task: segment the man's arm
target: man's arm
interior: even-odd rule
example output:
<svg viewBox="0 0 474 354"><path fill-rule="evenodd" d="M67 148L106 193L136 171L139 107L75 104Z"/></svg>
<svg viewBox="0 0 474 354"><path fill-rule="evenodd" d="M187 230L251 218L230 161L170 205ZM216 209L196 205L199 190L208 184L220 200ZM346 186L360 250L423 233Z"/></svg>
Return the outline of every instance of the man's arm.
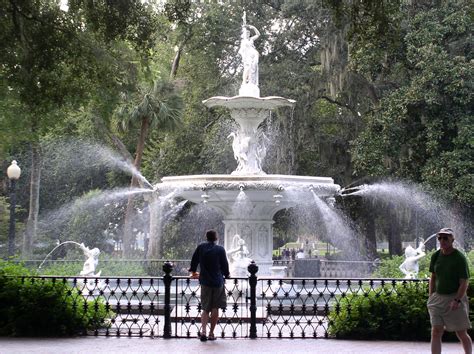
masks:
<svg viewBox="0 0 474 354"><path fill-rule="evenodd" d="M459 282L460 284L456 295L456 299L460 299L466 294L469 283L468 279L460 279Z"/></svg>
<svg viewBox="0 0 474 354"><path fill-rule="evenodd" d="M429 293L430 297L435 291L435 287L436 275L433 271L431 274L431 276L429 282Z"/></svg>
<svg viewBox="0 0 474 354"><path fill-rule="evenodd" d="M229 266L226 253L224 249L222 253L221 252L220 263L221 269L223 274L225 278L229 278L230 277Z"/></svg>
<svg viewBox="0 0 474 354"><path fill-rule="evenodd" d="M456 298L453 299L450 304L450 308L451 310L455 310L459 308L460 306L462 297L465 295L469 284L468 279L460 279L459 282L460 285L456 294Z"/></svg>
<svg viewBox="0 0 474 354"><path fill-rule="evenodd" d="M190 272L195 273L196 273L198 264L199 264L199 253L200 247L198 246L194 252L192 257L191 264L189 270Z"/></svg>

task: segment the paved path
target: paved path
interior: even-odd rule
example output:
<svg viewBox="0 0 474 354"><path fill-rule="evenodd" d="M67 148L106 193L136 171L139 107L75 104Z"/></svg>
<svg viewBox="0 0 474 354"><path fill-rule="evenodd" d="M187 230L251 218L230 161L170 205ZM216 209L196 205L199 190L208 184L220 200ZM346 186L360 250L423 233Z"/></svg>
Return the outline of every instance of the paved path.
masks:
<svg viewBox="0 0 474 354"><path fill-rule="evenodd" d="M129 354L136 353L144 354L153 353L170 353L177 354L194 353L220 353L270 353L274 354L281 353L287 354L304 353L322 353L335 354L364 353L377 354L381 353L406 354L417 354L430 353L429 343L425 342L363 341L354 341L327 339L257 339L253 340L247 339L225 339L202 343L195 339L131 338L79 337L77 338L54 338L50 339L42 338L37 339L29 338L0 338L0 354L8 354L39 353L43 354L110 353L116 354L123 353ZM463 353L460 343L444 343L443 348L443 353Z"/></svg>

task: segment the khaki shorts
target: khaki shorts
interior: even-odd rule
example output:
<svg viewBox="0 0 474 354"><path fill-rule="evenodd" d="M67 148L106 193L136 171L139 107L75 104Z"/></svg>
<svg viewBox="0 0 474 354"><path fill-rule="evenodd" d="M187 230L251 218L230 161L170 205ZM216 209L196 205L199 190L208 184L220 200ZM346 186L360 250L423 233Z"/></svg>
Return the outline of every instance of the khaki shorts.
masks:
<svg viewBox="0 0 474 354"><path fill-rule="evenodd" d="M435 292L428 299L427 305L430 317L431 326L443 326L447 332L460 331L471 328L471 324L469 318L469 306L467 296L464 296L461 300L460 307L456 310L450 310L449 306L451 301L456 297L456 294L448 294L450 295L439 294Z"/></svg>
<svg viewBox="0 0 474 354"><path fill-rule="evenodd" d="M205 285L201 285L201 306L203 310L208 312L215 308L225 308L227 304L226 301L225 287L224 286L216 288L217 287L210 287Z"/></svg>

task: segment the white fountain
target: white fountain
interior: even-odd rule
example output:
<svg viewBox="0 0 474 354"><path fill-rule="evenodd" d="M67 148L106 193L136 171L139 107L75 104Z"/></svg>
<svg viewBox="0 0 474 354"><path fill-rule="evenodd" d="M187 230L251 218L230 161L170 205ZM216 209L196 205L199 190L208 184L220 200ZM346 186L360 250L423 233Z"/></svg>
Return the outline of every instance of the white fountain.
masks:
<svg viewBox="0 0 474 354"><path fill-rule="evenodd" d="M248 257L252 258L259 266L259 274L270 275L272 263L273 233L272 228L273 217L277 211L295 206L298 202L293 198L289 198L289 190L306 191L308 199L315 195L322 198L332 197L340 188L331 178L287 175L268 175L262 169L262 162L266 153L265 142L259 139L259 125L270 116L270 111L283 107L293 107L297 101L277 96L261 97L258 82L258 62L259 54L253 44L260 34L255 27L247 24L244 12L241 42L239 53L242 57L244 67L242 84L238 96L230 97L216 96L202 102L208 107L226 107L240 128L231 134L233 138L232 146L237 165L236 170L229 175L199 175L164 177L161 183L155 186L156 192L162 195L174 190L176 195L195 203L203 202L222 213L225 227L224 246L228 251L232 249L234 237L239 234L248 249ZM251 29L255 34L250 37Z"/></svg>

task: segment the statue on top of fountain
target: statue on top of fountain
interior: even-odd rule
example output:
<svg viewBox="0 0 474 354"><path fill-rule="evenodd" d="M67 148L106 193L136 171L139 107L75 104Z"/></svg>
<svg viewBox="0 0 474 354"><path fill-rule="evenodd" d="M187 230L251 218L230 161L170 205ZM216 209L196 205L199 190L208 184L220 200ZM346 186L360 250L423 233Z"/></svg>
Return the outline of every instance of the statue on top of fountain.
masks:
<svg viewBox="0 0 474 354"><path fill-rule="evenodd" d="M238 53L241 55L243 64L243 71L242 84L239 91L239 95L244 96L260 97L260 92L258 86L259 85L258 78L258 70L259 54L254 45L254 41L259 38L260 34L257 28L246 23L246 14L244 10L240 49ZM255 35L251 37L250 34L250 30L254 31Z"/></svg>
<svg viewBox="0 0 474 354"><path fill-rule="evenodd" d="M246 277L248 272L247 268L251 261L253 260L248 257L250 254L248 249L245 243L245 240L241 238L239 234L235 234L232 240L232 248L226 253L230 258L230 266L231 274L235 277Z"/></svg>
<svg viewBox="0 0 474 354"><path fill-rule="evenodd" d="M405 279L416 279L418 275L419 270L419 266L418 261L427 254L424 251L425 247L423 239L419 246L415 249L410 245L406 247L405 252L405 261L398 267L405 275Z"/></svg>

